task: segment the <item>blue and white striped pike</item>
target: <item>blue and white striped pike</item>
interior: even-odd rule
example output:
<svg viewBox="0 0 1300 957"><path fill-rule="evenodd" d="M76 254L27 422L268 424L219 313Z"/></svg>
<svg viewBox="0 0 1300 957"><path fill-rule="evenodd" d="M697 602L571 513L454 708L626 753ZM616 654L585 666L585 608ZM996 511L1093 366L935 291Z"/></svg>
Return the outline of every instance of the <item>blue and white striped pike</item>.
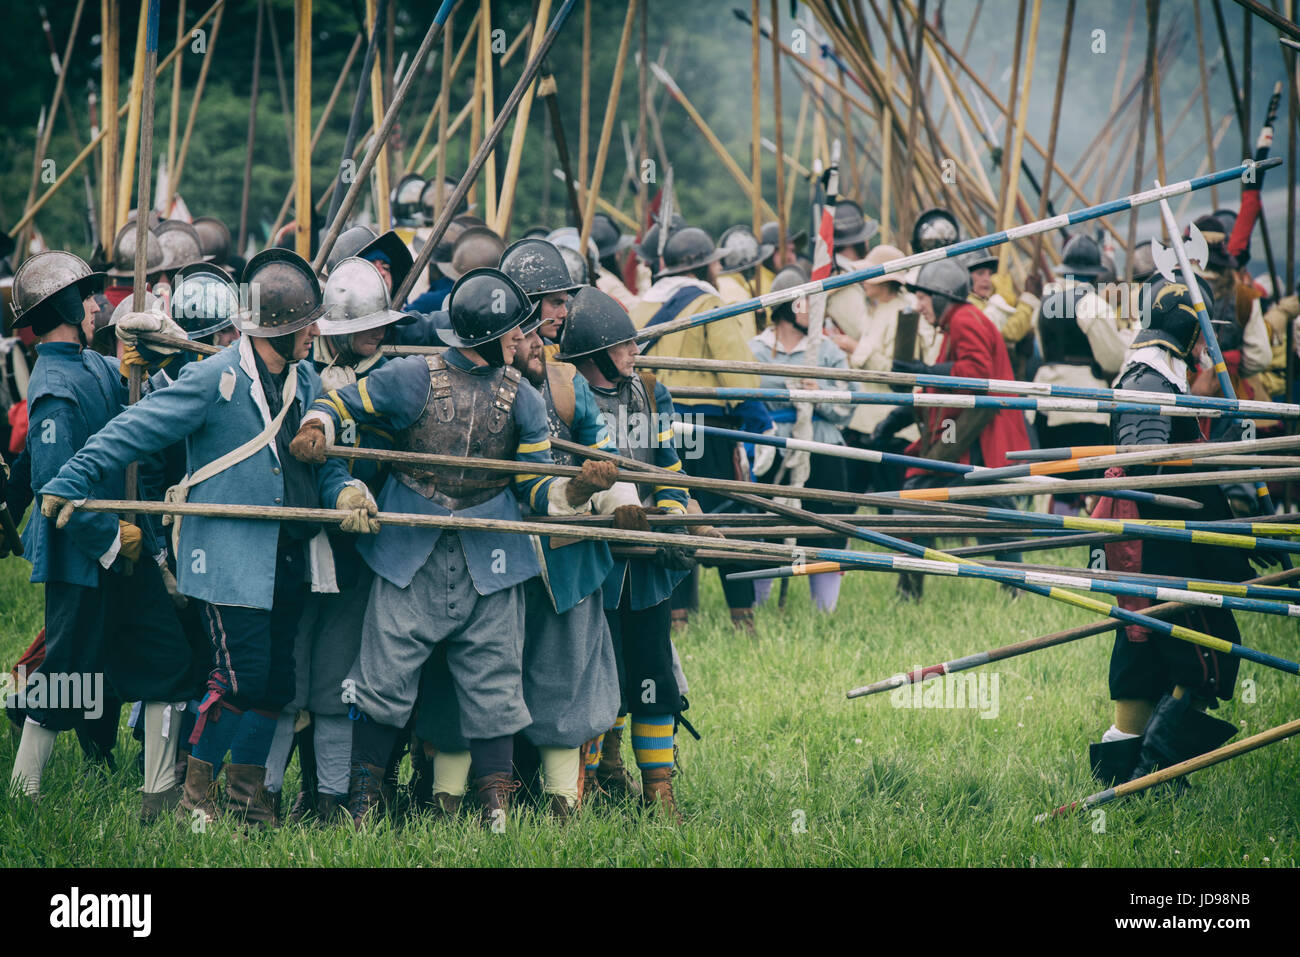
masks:
<svg viewBox="0 0 1300 957"><path fill-rule="evenodd" d="M1251 162L1089 207L963 241L944 247L777 291L644 329L636 335L636 341L644 341L725 318L772 307L803 297L840 288L883 275L900 272L945 258L957 258L968 252L985 249L1005 243L1130 210L1148 204L1237 179L1250 170L1264 170L1281 164L1281 158L1271 158L1258 163Z"/></svg>

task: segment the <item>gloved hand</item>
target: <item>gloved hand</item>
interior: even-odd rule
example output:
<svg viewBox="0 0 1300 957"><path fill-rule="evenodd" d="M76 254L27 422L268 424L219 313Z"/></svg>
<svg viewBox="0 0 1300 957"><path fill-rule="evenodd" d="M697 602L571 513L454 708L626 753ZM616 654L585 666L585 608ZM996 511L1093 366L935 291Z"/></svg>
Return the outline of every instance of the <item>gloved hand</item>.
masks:
<svg viewBox="0 0 1300 957"><path fill-rule="evenodd" d="M303 422L290 444L290 453L301 462L312 464L323 464L326 460L325 450L327 443L325 432L322 423L317 419L311 419Z"/></svg>
<svg viewBox="0 0 1300 957"><path fill-rule="evenodd" d="M1019 300L1012 278L1007 272L994 272L992 279L992 283L996 294L1001 295L1007 305L1014 308Z"/></svg>
<svg viewBox="0 0 1300 957"><path fill-rule="evenodd" d="M668 569L689 571L696 567L697 563L692 551L678 546L660 546L656 550L652 560L655 564Z"/></svg>
<svg viewBox="0 0 1300 957"><path fill-rule="evenodd" d="M917 375L922 374L927 374L929 370L927 365L923 362L919 360L899 359L894 359L891 367L893 372Z"/></svg>
<svg viewBox="0 0 1300 957"><path fill-rule="evenodd" d="M185 330L165 313L149 311L151 312L130 312L116 322L114 326L117 338L126 344L134 346L140 342L139 335L144 334L162 334L182 339L188 339ZM177 347L155 344L149 344L149 350L160 355L168 355L183 351Z"/></svg>
<svg viewBox="0 0 1300 957"><path fill-rule="evenodd" d="M692 534L726 541L726 537L722 532L712 525L699 525L692 528Z"/></svg>
<svg viewBox="0 0 1300 957"><path fill-rule="evenodd" d="M41 500L41 512L44 517L55 521L55 527L61 529L65 527L73 514L74 506L69 500L53 495L42 495Z"/></svg>
<svg viewBox="0 0 1300 957"><path fill-rule="evenodd" d="M647 520L647 509L639 505L628 505L617 506L613 512L613 527L620 530L649 532L651 528Z"/></svg>
<svg viewBox="0 0 1300 957"><path fill-rule="evenodd" d="M184 610L188 604L187 596L179 592L178 584L176 578L168 566L165 558L158 561L161 576L167 592L177 610Z"/></svg>
<svg viewBox="0 0 1300 957"><path fill-rule="evenodd" d="M757 481L760 476L766 475L775 462L776 446L754 443L754 455L751 473L753 480Z"/></svg>
<svg viewBox="0 0 1300 957"><path fill-rule="evenodd" d="M570 479L565 489L566 500L569 505L576 508L586 502L594 492L610 489L617 480L617 466L611 462L588 459L582 465L580 474Z"/></svg>
<svg viewBox="0 0 1300 957"><path fill-rule="evenodd" d="M380 529L380 523L377 518L378 510L376 503L361 489L353 485L343 487L336 500L335 508L346 513L339 525L342 531L360 534L377 534Z"/></svg>
<svg viewBox="0 0 1300 957"><path fill-rule="evenodd" d="M896 408L880 422L872 433L868 443L869 447L877 448L887 439L892 438L896 433L914 422L911 407L901 406Z"/></svg>
<svg viewBox="0 0 1300 957"><path fill-rule="evenodd" d="M134 563L139 560L142 547L142 533L140 528L133 524L119 520L119 533L121 542L119 555Z"/></svg>
<svg viewBox="0 0 1300 957"><path fill-rule="evenodd" d="M1037 298L1041 299L1043 291L1044 283L1042 275L1036 271L1031 273L1026 277L1025 284L1025 292Z"/></svg>

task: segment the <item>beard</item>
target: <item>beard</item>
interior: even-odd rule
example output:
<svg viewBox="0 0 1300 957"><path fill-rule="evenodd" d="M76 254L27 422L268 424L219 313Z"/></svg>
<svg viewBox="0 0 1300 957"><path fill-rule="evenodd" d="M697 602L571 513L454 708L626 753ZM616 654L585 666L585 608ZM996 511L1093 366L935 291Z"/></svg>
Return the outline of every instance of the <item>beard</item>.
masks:
<svg viewBox="0 0 1300 957"><path fill-rule="evenodd" d="M546 377L545 358L545 353L539 350L535 355L530 352L526 354L521 350L516 350L512 365L535 387L540 389Z"/></svg>

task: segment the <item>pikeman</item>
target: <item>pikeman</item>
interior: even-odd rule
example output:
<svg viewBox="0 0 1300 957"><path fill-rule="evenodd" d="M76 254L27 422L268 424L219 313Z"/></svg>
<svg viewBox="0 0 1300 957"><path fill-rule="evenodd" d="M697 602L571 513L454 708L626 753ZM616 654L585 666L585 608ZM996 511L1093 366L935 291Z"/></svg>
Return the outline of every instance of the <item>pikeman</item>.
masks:
<svg viewBox="0 0 1300 957"><path fill-rule="evenodd" d="M104 277L70 252L37 253L21 266L14 277L15 326L30 327L38 338L36 362L28 388L31 428L27 441L32 489L68 490L63 499L48 494L24 530L23 545L33 568L31 581L45 583L45 657L28 681L26 716L11 781L35 799L58 731L76 729L88 754L111 766L121 700L145 701L145 774L141 819L149 822L179 797L174 775L177 734L168 735L163 719L168 702L189 698L190 654L155 560L159 549L148 524L129 523L107 513L75 513L66 499L125 498L127 464L142 457L134 454L81 473L74 492L65 477L104 441L96 435L122 413L128 397L116 361L85 348L85 300L103 285ZM47 677L49 689L81 686L80 701L32 699L38 675ZM96 686L96 675L106 675L109 687Z"/></svg>
<svg viewBox="0 0 1300 957"><path fill-rule="evenodd" d="M595 763L594 784L616 797L632 796L636 786L622 765L621 744L627 714L632 715L632 745L642 777L642 804L659 807L680 822L672 787L675 725L685 703L673 661L670 608L672 592L695 562L685 550L661 546L653 560L637 558L616 560L603 585L604 604L619 666L621 701L618 720L588 759L588 767ZM585 288L573 299L561 344L561 359L572 362L590 386L593 397L623 454L675 472L682 467L673 443L673 401L667 388L650 373L633 369L638 350L635 325L614 299L594 289ZM662 481L638 483L638 493L649 508L671 514L687 512L687 490Z"/></svg>
<svg viewBox="0 0 1300 957"><path fill-rule="evenodd" d="M312 724L298 732L298 751L302 775L300 791L287 817L294 824L313 813L323 822L335 821L346 801L351 757L352 726L339 690L360 650L362 623L374 575L358 553L356 536L332 530L328 531L336 569L337 593L308 595L295 642L295 696L280 719L291 727L298 712L310 712ZM334 263L323 290L324 313L317 323L322 336L315 342L323 401L336 405L337 392L383 366L387 360L380 347L389 329L414 322L412 318L391 308L387 277L370 260L354 257ZM352 459L346 464L353 480L362 480L373 496L379 495L388 472L386 464ZM359 448L392 449L392 437L382 429L361 425L340 438L340 444ZM290 751L287 746L273 750L268 786L279 792ZM394 767L391 755L386 765Z"/></svg>
<svg viewBox="0 0 1300 957"><path fill-rule="evenodd" d="M966 253L961 259L969 271L971 290L968 301L985 314L1001 333L1009 353L1018 361L1019 371L1027 370L1033 344L1034 318L1040 304L1043 287L1042 278L1036 273L1031 273L1027 278L1024 291L1018 293L1009 272L998 272L998 253L991 247Z"/></svg>
<svg viewBox="0 0 1300 957"><path fill-rule="evenodd" d="M618 257L632 247L635 241L632 237L622 235L612 217L602 212L596 212L593 217L591 231L591 241L597 246L598 260L594 283L597 288L611 296L629 311L635 306L640 292L629 289L623 279L618 261ZM644 280L644 289L649 287L649 272L642 267L637 269L638 280ZM637 281L638 290L642 289L642 281Z"/></svg>
<svg viewBox="0 0 1300 957"><path fill-rule="evenodd" d="M355 823L381 808L384 765L415 707L422 669L434 650L444 644L468 752L439 751L435 759L433 798L441 813L454 813L465 794L472 765L484 824L503 826L512 790L512 737L532 723L523 695L524 583L541 571L531 544L524 536L478 530L385 527L375 539L363 541L358 550L375 575L363 624L360 651L340 690L344 703L355 705L348 806ZM549 431L544 401L510 364L525 335L520 328L538 312L518 285L498 270L481 267L459 278L450 297L451 348L439 356L413 356L389 361L373 373L317 402L293 442L293 453L305 461L325 461L326 447L347 429L370 425L393 432L398 450L551 464ZM555 479L529 473L514 475L461 467L394 465L379 498L386 511L470 518L519 519L519 501L544 514L572 514L584 509L593 493L613 485L615 469L607 463L587 462L580 477Z"/></svg>
<svg viewBox="0 0 1300 957"><path fill-rule="evenodd" d="M61 525L96 517L75 512L72 504L90 497L120 497L99 492L95 479L184 440L188 455L187 477L167 492L168 501L194 500L261 508L335 506L345 531L373 532L375 506L362 483L351 479L337 459L320 469L305 467L289 454L289 443L300 419L320 391L319 378L306 359L322 308L320 287L308 263L289 250L269 249L251 259L241 279L259 295L237 318L243 335L219 354L187 365L171 385L153 391L98 432L41 490L43 513ZM227 807L245 824L263 828L278 823L263 783L277 716L294 695L293 640L307 589L336 590L327 537L310 523L193 516L172 524L180 593L197 600L214 659L197 719L180 806L187 822L209 821L219 815L216 782L226 756ZM132 313L118 323L118 335L133 345L139 333L179 331L170 319L155 313Z"/></svg>
<svg viewBox="0 0 1300 957"><path fill-rule="evenodd" d="M535 539L543 573L524 585L527 630L523 656L524 697L532 723L514 739L514 763L519 782L535 800L543 800L552 815L563 823L578 806L582 745L598 737L616 721L620 703L617 667L600 586L614 565L608 546L599 541L557 541L542 535ZM544 397L551 436L616 453L616 449L587 382L570 363L547 359L536 323L545 324L566 297L570 277L557 248L541 239L523 239L508 248L500 266L541 308L539 315L521 328L526 334L512 364ZM445 661L436 654L425 667L416 732L439 750L463 751L467 746L455 725L454 695ZM646 528L635 487L619 482L610 489L591 496L594 511L613 514L616 528ZM556 463L576 464L571 453L552 451ZM576 301L600 294L589 286L579 290Z"/></svg>
<svg viewBox="0 0 1300 957"><path fill-rule="evenodd" d="M722 298L715 285L726 250L716 248L708 233L697 227L686 226L669 234L664 253L664 268L630 316L635 328L646 329L722 306ZM737 316L701 325L656 340L645 349L661 356L700 358L739 362L754 362L743 323ZM683 411L696 415L703 424L763 433L773 425L764 404L749 399L731 408L707 399L679 403ZM728 439L706 438L699 444L699 456L690 463L690 474L710 478L733 479L747 477L742 447ZM757 375L730 372L666 371L662 377L669 391L673 385L756 389ZM737 569L727 563L718 566L734 627L753 631L754 586L751 581L728 581L726 574ZM674 601L674 619L683 625L696 602L690 585L684 585ZM724 508L727 500L708 491L695 496L705 512Z"/></svg>
<svg viewBox="0 0 1300 957"><path fill-rule="evenodd" d="M759 295L756 272L758 267L773 254L775 247L760 243L749 226L741 224L729 228L720 236L718 246L725 251L716 284L723 302L729 304L749 300ZM751 340L759 332L756 312L747 312L737 318L744 324L746 337Z"/></svg>
<svg viewBox="0 0 1300 957"><path fill-rule="evenodd" d="M1240 659L1130 624L1118 630L1110 661L1109 690L1114 703L1114 723L1089 750L1093 774L1107 785L1130 780L1222 746L1236 731L1235 725L1204 713L1232 696ZM1140 303L1141 324L1115 388L1186 395L1189 363L1204 347L1195 306L1186 284L1158 279L1144 288ZM1147 540L1106 545L1109 569L1242 582L1252 574L1244 550L1222 547ZM1127 412L1112 417L1115 445L1158 445L1201 441L1197 419ZM1237 644L1242 640L1232 611L1198 606L1179 613L1173 621ZM1186 514L1172 509L1103 498L1093 514L1103 517L1179 520ZM1233 517L1220 486L1168 488L1167 492L1201 502L1198 519L1213 521ZM1208 283L1197 277L1207 309L1213 309ZM1139 472L1179 472L1177 468L1150 465ZM1137 608L1144 601L1120 597L1120 605Z"/></svg>
<svg viewBox="0 0 1300 957"><path fill-rule="evenodd" d="M105 273L111 281L104 287L104 294L113 308L122 301L132 295L132 278L134 274L135 251L138 231L134 222L128 222L119 231L114 241L111 261ZM153 232L146 231L145 271L146 289L150 288L170 267L161 243Z"/></svg>

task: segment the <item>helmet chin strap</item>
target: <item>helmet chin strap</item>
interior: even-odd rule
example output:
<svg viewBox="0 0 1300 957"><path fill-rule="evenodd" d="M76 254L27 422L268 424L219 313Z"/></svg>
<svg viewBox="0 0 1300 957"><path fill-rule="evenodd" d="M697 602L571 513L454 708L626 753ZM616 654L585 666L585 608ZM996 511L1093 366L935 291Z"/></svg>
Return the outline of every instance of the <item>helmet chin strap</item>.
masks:
<svg viewBox="0 0 1300 957"><path fill-rule="evenodd" d="M596 366L603 376L611 382L616 383L622 380L630 377L622 374L609 356L607 350L602 350L594 354L593 359Z"/></svg>
<svg viewBox="0 0 1300 957"><path fill-rule="evenodd" d="M294 348L296 337L296 333L288 334L269 338L269 342L275 352L288 362L292 362L294 358Z"/></svg>
<svg viewBox="0 0 1300 957"><path fill-rule="evenodd" d="M475 351L492 367L501 367L505 365L502 346L499 338L479 346L475 347Z"/></svg>

